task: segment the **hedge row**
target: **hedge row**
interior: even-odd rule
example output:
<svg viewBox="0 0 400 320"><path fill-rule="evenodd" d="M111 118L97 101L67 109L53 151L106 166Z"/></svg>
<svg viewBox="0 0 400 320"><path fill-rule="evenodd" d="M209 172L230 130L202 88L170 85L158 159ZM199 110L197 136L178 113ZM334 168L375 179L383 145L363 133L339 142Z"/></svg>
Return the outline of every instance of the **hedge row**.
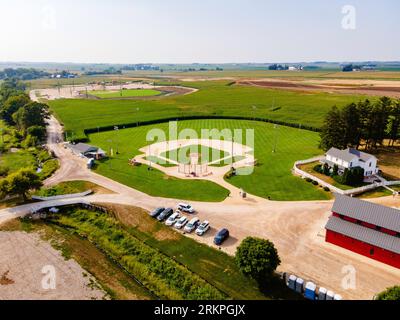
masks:
<svg viewBox="0 0 400 320"><path fill-rule="evenodd" d="M322 129L315 127L301 124L263 118L253 117L236 116L218 115L192 115L194 116L189 116L171 117L167 118L144 121L140 121L127 123L118 125L118 128L131 128L156 124L166 123L172 121L196 120L217 119L240 120L245 120L263 122L269 123L300 129L316 132L320 132ZM89 128L84 130L85 135L101 132L111 131L115 129L115 125L111 125L107 126L93 128ZM80 138L74 139L74 142L87 142L89 138L85 137L86 138Z"/></svg>

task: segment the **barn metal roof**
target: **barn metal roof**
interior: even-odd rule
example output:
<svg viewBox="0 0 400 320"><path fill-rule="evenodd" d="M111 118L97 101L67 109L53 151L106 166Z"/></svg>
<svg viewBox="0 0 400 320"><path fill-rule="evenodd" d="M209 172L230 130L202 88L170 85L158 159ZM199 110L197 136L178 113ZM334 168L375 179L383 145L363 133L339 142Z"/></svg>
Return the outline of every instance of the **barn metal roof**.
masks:
<svg viewBox="0 0 400 320"><path fill-rule="evenodd" d="M333 206L332 211L339 214L365 222L381 227L397 232L400 232L400 210L376 204L350 197L338 194L335 194L336 199Z"/></svg>
<svg viewBox="0 0 400 320"><path fill-rule="evenodd" d="M352 238L375 246L395 253L400 254L400 238L393 236L359 225L346 221L337 217L331 216L325 228L328 230L336 232Z"/></svg>
<svg viewBox="0 0 400 320"><path fill-rule="evenodd" d="M69 145L71 149L75 150L75 151L83 154L89 152L95 152L99 149L98 148L87 144L81 143L80 143L73 145L74 144Z"/></svg>

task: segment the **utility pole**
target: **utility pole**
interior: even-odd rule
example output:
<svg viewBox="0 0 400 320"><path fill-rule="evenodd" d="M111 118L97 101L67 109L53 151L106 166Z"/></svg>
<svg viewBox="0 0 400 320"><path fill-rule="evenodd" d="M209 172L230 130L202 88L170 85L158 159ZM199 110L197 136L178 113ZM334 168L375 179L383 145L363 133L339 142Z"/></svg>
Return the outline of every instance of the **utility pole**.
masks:
<svg viewBox="0 0 400 320"><path fill-rule="evenodd" d="M279 127L276 123L274 126L274 144L273 151L271 152L276 153L277 146L278 134L278 129Z"/></svg>
<svg viewBox="0 0 400 320"><path fill-rule="evenodd" d="M60 92L61 88L60 87L60 83L58 80L57 84L59 97L61 95Z"/></svg>
<svg viewBox="0 0 400 320"><path fill-rule="evenodd" d="M120 89L120 95L122 98L122 83L121 74L119 75Z"/></svg>
<svg viewBox="0 0 400 320"><path fill-rule="evenodd" d="M234 138L232 135L231 150L231 164L233 170L234 158Z"/></svg>
<svg viewBox="0 0 400 320"><path fill-rule="evenodd" d="M118 126L114 126L114 129L116 133L116 154L119 154L118 147L118 133L119 129Z"/></svg>
<svg viewBox="0 0 400 320"><path fill-rule="evenodd" d="M152 160L151 153L151 145L149 145L149 158L148 156L150 165L149 168L150 171L152 168L152 162L151 158Z"/></svg>
<svg viewBox="0 0 400 320"><path fill-rule="evenodd" d="M253 111L253 118L255 121L256 116L255 118L255 111L257 110L257 106L253 105L252 107Z"/></svg>

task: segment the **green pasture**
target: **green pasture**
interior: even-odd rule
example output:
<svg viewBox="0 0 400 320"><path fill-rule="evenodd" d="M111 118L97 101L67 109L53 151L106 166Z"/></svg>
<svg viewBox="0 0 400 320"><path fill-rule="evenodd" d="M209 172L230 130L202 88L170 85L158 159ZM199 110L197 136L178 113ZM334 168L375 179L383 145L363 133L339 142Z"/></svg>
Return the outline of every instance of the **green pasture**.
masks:
<svg viewBox="0 0 400 320"><path fill-rule="evenodd" d="M271 124L255 121L214 119L207 120L179 121L178 126L179 130L190 128L200 133L201 129L254 129L255 137L255 157L259 160L252 175L231 177L228 181L234 185L242 188L249 193L274 200L324 200L330 198L330 194L291 174L291 170L296 160L311 158L322 153L318 148L319 133L282 126L275 127ZM99 173L122 183L151 195L172 198L205 201L222 201L228 194L227 190L213 183L206 181L189 181L169 177L155 169L149 170L147 166L129 166L129 159L140 154L139 149L154 142L146 142L146 136L148 131L155 128L164 129L168 140L168 123L163 124L153 125L115 131L102 132L89 135L90 143L100 147L108 152L114 150L114 156L109 159L99 163L95 170ZM115 154L115 150L119 150L119 154ZM250 142L243 141L244 145Z"/></svg>
<svg viewBox="0 0 400 320"><path fill-rule="evenodd" d="M270 119L292 123L320 127L327 111L334 105L341 107L349 103L363 99L366 96L332 94L315 92L307 93L268 89L248 86L232 85L225 81L206 81L202 82L189 82L183 84L200 90L190 95L166 97L158 100L81 100L66 99L53 101L48 101L51 109L59 120L65 125L65 129L76 138L85 138L84 129L127 124L173 117L198 116L238 116Z"/></svg>

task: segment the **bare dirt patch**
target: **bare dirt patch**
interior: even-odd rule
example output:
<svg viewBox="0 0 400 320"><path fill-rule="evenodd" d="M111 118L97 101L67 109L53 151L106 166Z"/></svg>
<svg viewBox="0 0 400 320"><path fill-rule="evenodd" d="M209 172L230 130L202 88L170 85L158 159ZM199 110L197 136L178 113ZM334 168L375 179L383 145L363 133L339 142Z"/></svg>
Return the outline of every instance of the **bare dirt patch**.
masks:
<svg viewBox="0 0 400 320"><path fill-rule="evenodd" d="M178 240L182 237L179 235L180 234L171 230L165 229L164 230L160 230L155 233L154 236L157 240L162 241L171 241Z"/></svg>
<svg viewBox="0 0 400 320"><path fill-rule="evenodd" d="M379 162L378 164L385 176L392 180L400 180L400 148L394 148L390 150L380 151L379 151L377 155Z"/></svg>
<svg viewBox="0 0 400 320"><path fill-rule="evenodd" d="M16 231L14 232L0 232L0 275L2 275L0 286L0 298L5 300L14 299L18 300L25 299L37 299L41 300L66 299L78 300L101 299L105 296L104 292L93 285L95 282L94 278L88 275L84 276L85 272L76 261L72 260L66 261L59 251L55 249L48 243L40 239L39 234ZM43 270L44 266L50 266L54 267L56 289L51 289L43 288L42 281L45 274Z"/></svg>
<svg viewBox="0 0 400 320"><path fill-rule="evenodd" d="M273 89L278 89L299 91L306 92L323 92L347 94L356 94L376 96L386 96L396 98L400 98L400 82L393 81L389 83L377 81L370 81L365 83L358 81L349 82L349 81L340 82L340 80L326 82L320 81L307 82L303 80L275 80L269 79L267 80L258 81L249 80L236 82L240 85L247 85Z"/></svg>

